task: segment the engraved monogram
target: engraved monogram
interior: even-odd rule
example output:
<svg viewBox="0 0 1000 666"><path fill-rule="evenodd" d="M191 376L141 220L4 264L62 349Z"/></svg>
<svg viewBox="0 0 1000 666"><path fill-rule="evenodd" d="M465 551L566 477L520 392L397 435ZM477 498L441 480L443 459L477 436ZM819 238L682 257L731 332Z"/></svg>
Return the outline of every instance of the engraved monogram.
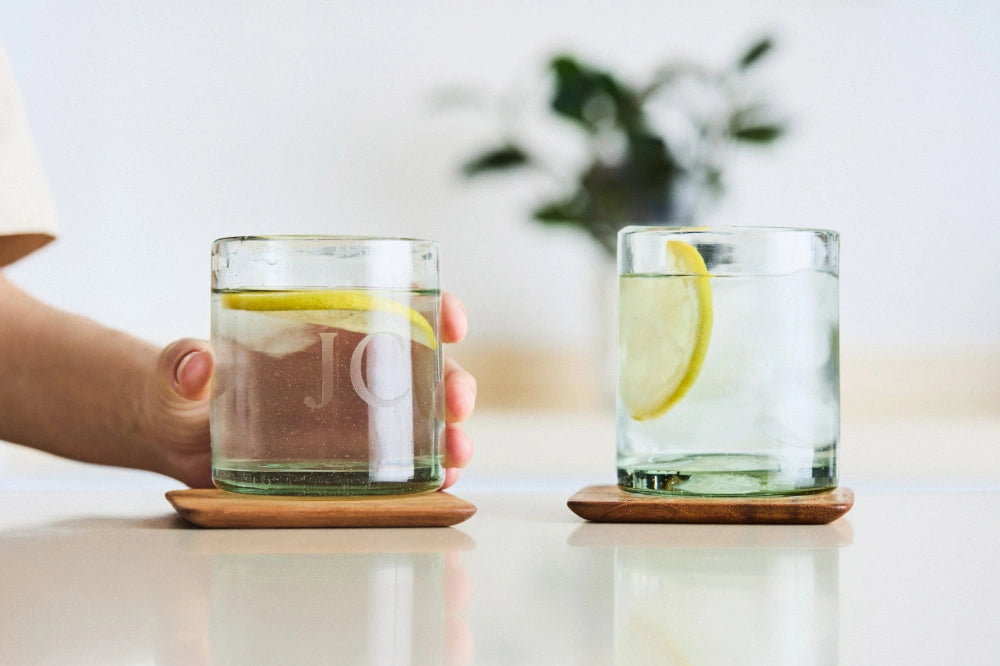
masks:
<svg viewBox="0 0 1000 666"><path fill-rule="evenodd" d="M379 332L366 335L353 350L350 362L350 380L355 393L370 406L382 408L392 407L410 395L411 389L408 347L406 338L389 333ZM306 406L315 410L327 406L333 398L334 367L335 357L334 342L339 332L318 332L321 344L321 387L319 400L307 395L303 401ZM367 359L367 373L362 373L362 363Z"/></svg>

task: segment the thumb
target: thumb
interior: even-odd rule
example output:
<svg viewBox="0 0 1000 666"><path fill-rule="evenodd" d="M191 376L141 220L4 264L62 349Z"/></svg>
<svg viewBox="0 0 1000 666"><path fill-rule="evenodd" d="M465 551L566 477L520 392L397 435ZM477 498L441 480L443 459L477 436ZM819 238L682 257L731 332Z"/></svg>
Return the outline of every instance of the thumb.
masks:
<svg viewBox="0 0 1000 666"><path fill-rule="evenodd" d="M186 338L171 343L161 351L157 364L157 373L161 386L177 396L186 400L196 401L207 398L214 366L214 360L207 342L190 338Z"/></svg>

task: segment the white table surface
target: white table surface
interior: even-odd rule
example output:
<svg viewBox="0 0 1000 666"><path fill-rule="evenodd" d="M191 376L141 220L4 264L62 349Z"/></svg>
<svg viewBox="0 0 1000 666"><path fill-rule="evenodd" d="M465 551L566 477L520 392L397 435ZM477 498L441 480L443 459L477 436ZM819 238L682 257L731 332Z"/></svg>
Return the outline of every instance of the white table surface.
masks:
<svg viewBox="0 0 1000 666"><path fill-rule="evenodd" d="M162 492L177 485L154 475L67 463L5 445L0 458L0 664L713 664L997 664L1000 617L1000 474L996 474L999 421L926 423L922 428L873 424L845 427L842 481L856 490L856 507L845 517L825 527L587 524L566 509L566 499L581 484L613 481L607 415L482 414L468 426L477 442L476 461L452 492L478 505L477 515L454 528L351 530L206 530L190 527L173 513ZM907 450L918 458L933 449L931 439L968 431L950 451L979 458L946 465L897 458Z"/></svg>

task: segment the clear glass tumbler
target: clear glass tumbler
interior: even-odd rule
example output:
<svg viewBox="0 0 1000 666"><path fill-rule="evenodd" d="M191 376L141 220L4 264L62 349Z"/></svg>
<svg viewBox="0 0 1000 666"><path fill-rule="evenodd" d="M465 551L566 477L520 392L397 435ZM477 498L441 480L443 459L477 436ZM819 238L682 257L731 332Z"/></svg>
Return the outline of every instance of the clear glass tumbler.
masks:
<svg viewBox="0 0 1000 666"><path fill-rule="evenodd" d="M277 236L223 238L212 245L212 346L217 361L211 400L212 477L220 489L245 493L301 495L357 495L411 493L438 489L444 480L438 449L443 426L442 360L438 334L440 306L438 247L433 241L394 238Z"/></svg>
<svg viewBox="0 0 1000 666"><path fill-rule="evenodd" d="M618 258L620 276L617 415L617 462L619 486L627 490L678 495L743 496L806 493L836 487L839 431L839 235L834 231L787 228L731 227L721 228L627 227L619 233Z"/></svg>

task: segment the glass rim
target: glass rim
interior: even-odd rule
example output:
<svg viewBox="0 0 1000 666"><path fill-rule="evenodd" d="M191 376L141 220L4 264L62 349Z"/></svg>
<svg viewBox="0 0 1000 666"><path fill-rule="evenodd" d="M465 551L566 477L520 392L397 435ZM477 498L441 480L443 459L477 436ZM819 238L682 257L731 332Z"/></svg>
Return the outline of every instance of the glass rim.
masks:
<svg viewBox="0 0 1000 666"><path fill-rule="evenodd" d="M722 234L737 235L743 233L790 233L821 234L839 237L839 231L833 229L768 225L756 225L684 226L658 225L629 225L619 230L618 235L623 236L630 234L648 232L653 233L700 234Z"/></svg>
<svg viewBox="0 0 1000 666"><path fill-rule="evenodd" d="M660 248L675 242L689 245L698 250L713 276L760 276L783 275L807 268L839 276L839 233L833 230L770 226L692 226L688 227L631 225L622 229L618 237L617 257L619 275L670 273L666 256Z"/></svg>
<svg viewBox="0 0 1000 666"><path fill-rule="evenodd" d="M438 241L411 237L340 234L275 234L273 235L254 235L228 236L215 239L212 244L223 243L249 242L262 241L266 242L273 241L329 242L344 242L361 243L386 241L391 242L403 242L408 243L438 245Z"/></svg>

